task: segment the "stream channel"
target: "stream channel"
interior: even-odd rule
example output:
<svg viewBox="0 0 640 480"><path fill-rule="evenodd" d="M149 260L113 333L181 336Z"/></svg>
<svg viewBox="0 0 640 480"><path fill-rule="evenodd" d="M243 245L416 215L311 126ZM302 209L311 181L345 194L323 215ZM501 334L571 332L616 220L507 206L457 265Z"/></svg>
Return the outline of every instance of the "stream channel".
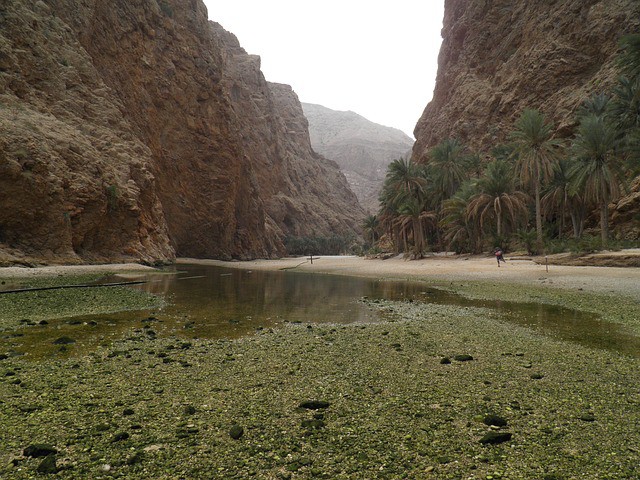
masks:
<svg viewBox="0 0 640 480"><path fill-rule="evenodd" d="M1 342L4 349L36 358L68 356L90 353L100 345L106 345L137 330L150 336L176 336L186 339L195 338L228 339L250 335L261 329L272 328L287 322L341 324L383 321L385 313L368 305L361 299L427 302L494 309L506 321L530 328L539 333L591 347L611 350L635 357L640 357L640 338L626 332L623 326L603 321L595 314L539 303L520 303L496 300L474 300L415 282L380 280L343 276L281 271L276 272L252 271L202 265L180 265L172 272L103 277L102 283L143 280L147 283L131 286L163 297L167 305L152 311L129 311L106 315L83 316L50 321L46 324L20 329L18 334L4 336ZM76 340L73 344L60 346L52 341L65 336Z"/></svg>

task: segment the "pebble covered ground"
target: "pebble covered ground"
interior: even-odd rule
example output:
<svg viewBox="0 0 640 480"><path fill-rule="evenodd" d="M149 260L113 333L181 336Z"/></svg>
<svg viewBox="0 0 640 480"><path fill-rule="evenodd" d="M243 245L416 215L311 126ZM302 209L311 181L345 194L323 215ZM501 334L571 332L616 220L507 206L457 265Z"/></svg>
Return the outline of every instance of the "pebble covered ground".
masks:
<svg viewBox="0 0 640 480"><path fill-rule="evenodd" d="M640 478L640 359L604 350L592 349L542 335L505 321L494 311L478 308L363 299L373 308L387 312L387 322L344 326L291 324L234 341L160 338L148 333L154 322L144 317L126 338L101 347L90 355L34 362L18 356L2 356L0 362L0 478L25 479L55 474L55 478L262 479L627 479Z"/></svg>

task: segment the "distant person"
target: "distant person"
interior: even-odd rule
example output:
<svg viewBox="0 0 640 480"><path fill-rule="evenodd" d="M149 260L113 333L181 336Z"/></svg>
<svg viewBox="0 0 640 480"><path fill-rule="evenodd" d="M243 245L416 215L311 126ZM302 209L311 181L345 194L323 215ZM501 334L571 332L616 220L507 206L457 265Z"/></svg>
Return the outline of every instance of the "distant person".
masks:
<svg viewBox="0 0 640 480"><path fill-rule="evenodd" d="M503 256L503 252L501 248L497 247L494 249L494 253L498 264L498 267L500 267L500 263L501 261L506 263L506 261Z"/></svg>

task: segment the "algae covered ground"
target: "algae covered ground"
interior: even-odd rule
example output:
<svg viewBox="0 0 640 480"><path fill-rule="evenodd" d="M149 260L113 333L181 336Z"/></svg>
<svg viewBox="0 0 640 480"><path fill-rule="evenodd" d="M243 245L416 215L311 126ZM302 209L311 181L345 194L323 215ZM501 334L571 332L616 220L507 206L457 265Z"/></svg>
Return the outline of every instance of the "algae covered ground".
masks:
<svg viewBox="0 0 640 480"><path fill-rule="evenodd" d="M102 345L88 355L32 361L19 356L1 355L0 369L1 478L27 479L55 474L55 478L386 479L640 479L640 358L610 351L594 349L542 335L509 322L494 310L413 302L393 302L363 299L371 308L385 311L386 322L334 326L291 323L234 341L175 338L162 338L151 333L156 319L142 316L123 339ZM584 296L590 310L598 305Z"/></svg>

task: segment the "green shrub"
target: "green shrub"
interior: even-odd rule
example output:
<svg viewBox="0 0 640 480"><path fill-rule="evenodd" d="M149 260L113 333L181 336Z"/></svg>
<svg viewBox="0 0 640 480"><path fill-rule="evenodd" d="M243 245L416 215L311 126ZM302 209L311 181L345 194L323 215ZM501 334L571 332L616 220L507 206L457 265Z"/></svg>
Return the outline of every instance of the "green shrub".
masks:
<svg viewBox="0 0 640 480"><path fill-rule="evenodd" d="M106 187L107 204L109 211L114 211L117 207L118 199L119 195L118 190L116 185L110 185Z"/></svg>
<svg viewBox="0 0 640 480"><path fill-rule="evenodd" d="M167 16L171 18L173 17L173 11L167 0L158 0L158 5L162 12Z"/></svg>

